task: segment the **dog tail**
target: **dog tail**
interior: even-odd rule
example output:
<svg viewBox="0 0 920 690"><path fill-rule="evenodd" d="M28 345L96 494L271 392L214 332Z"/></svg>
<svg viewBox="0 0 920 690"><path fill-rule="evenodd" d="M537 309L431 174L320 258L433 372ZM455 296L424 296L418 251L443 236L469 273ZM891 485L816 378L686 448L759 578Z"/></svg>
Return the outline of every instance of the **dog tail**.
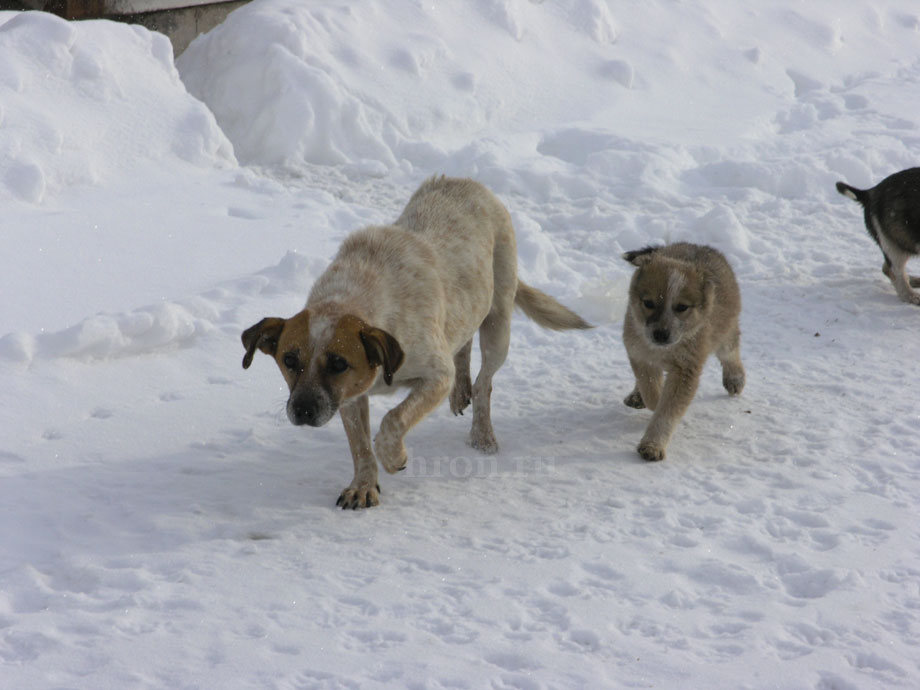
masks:
<svg viewBox="0 0 920 690"><path fill-rule="evenodd" d="M529 286L522 281L518 280L514 303L531 319L544 328L555 330L588 329L594 327L578 315L549 296L539 290Z"/></svg>
<svg viewBox="0 0 920 690"><path fill-rule="evenodd" d="M861 190L848 185L843 182L838 181L836 184L836 188L839 193L851 199L860 203L865 206L869 200L869 190Z"/></svg>

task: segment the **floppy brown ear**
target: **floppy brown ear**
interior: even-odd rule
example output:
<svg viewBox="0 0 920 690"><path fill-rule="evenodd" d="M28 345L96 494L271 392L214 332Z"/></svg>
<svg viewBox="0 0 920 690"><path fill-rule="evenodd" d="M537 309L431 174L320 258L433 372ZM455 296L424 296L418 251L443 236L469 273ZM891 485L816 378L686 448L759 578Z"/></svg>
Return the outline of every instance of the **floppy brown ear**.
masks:
<svg viewBox="0 0 920 690"><path fill-rule="evenodd" d="M404 359L404 353L397 340L388 333L378 328L366 327L360 331L361 341L364 346L368 362L373 368L382 364L384 371L384 379L387 385L392 385L393 375L400 367Z"/></svg>
<svg viewBox="0 0 920 690"><path fill-rule="evenodd" d="M241 338L246 351L242 363L243 369L248 369L251 364L256 348L269 355L274 356L278 343L278 339L285 324L285 319L275 317L264 318L243 332Z"/></svg>

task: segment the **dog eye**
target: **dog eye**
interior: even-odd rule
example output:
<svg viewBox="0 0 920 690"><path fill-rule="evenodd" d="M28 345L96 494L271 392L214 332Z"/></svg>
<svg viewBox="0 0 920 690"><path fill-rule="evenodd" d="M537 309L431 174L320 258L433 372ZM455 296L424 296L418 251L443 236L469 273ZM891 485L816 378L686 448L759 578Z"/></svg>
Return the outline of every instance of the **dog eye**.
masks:
<svg viewBox="0 0 920 690"><path fill-rule="evenodd" d="M677 313L681 313L686 311L689 309L689 305L682 303L678 303L680 304L675 305L674 310Z"/></svg>
<svg viewBox="0 0 920 690"><path fill-rule="evenodd" d="M327 370L331 373L337 374L345 371L348 367L347 361L343 358L337 355L329 354L327 358Z"/></svg>
<svg viewBox="0 0 920 690"><path fill-rule="evenodd" d="M298 360L297 356L293 353L286 353L283 358L282 361L285 367L291 370L295 370L298 366Z"/></svg>
<svg viewBox="0 0 920 690"><path fill-rule="evenodd" d="M645 308L650 309L650 310L655 308L655 302L650 299L646 299L642 301Z"/></svg>

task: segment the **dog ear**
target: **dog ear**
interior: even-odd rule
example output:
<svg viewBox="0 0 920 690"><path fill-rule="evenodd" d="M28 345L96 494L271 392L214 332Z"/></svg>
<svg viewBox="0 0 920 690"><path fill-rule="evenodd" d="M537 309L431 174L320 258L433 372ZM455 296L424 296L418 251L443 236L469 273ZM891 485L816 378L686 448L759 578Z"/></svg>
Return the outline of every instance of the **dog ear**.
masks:
<svg viewBox="0 0 920 690"><path fill-rule="evenodd" d="M285 325L285 319L275 317L264 318L243 332L241 338L246 351L242 363L243 369L248 369L251 364L256 348L269 355L274 356L278 343L278 339Z"/></svg>
<svg viewBox="0 0 920 690"><path fill-rule="evenodd" d="M387 385L392 385L393 375L400 367L404 359L404 353L397 340L387 332L377 328L366 327L360 331L360 337L365 350L368 362L372 368L383 364L384 372L384 379Z"/></svg>
<svg viewBox="0 0 920 690"><path fill-rule="evenodd" d="M637 267L642 267L651 261L653 255L660 247L648 246L638 250L627 251L621 255L623 259Z"/></svg>
<svg viewBox="0 0 920 690"><path fill-rule="evenodd" d="M704 282L702 292L702 301L700 305L701 309L706 310L714 303L716 286L715 282L710 279Z"/></svg>

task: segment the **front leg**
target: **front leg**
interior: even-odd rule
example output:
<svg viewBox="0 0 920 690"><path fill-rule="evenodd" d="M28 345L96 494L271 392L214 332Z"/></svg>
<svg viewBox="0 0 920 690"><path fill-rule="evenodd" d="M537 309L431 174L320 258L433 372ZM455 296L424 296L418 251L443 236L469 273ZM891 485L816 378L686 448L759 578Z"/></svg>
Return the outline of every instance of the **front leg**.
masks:
<svg viewBox="0 0 920 690"><path fill-rule="evenodd" d="M656 461L665 459L665 449L676 426L695 395L702 367L688 369L676 369L669 372L666 378L660 401L649 425L637 449L639 453L645 460Z"/></svg>
<svg viewBox="0 0 920 690"><path fill-rule="evenodd" d="M343 490L336 504L344 509L349 508L354 509L379 505L379 491L377 464L371 446L368 397L363 395L358 398L347 402L340 407L340 413L348 440L354 463L354 478L351 484Z"/></svg>
<svg viewBox="0 0 920 690"><path fill-rule="evenodd" d="M627 406L639 409L646 407L653 411L657 408L661 396L663 376L663 372L661 368L644 361L628 357L636 379L636 387L624 401Z"/></svg>
<svg viewBox="0 0 920 690"><path fill-rule="evenodd" d="M374 449L381 464L387 472L394 473L405 468L408 456L403 440L407 432L426 416L443 400L450 390L454 373L451 366L448 371L432 378L418 380L413 383L409 394L401 403L387 413L382 421L380 429L374 440Z"/></svg>

